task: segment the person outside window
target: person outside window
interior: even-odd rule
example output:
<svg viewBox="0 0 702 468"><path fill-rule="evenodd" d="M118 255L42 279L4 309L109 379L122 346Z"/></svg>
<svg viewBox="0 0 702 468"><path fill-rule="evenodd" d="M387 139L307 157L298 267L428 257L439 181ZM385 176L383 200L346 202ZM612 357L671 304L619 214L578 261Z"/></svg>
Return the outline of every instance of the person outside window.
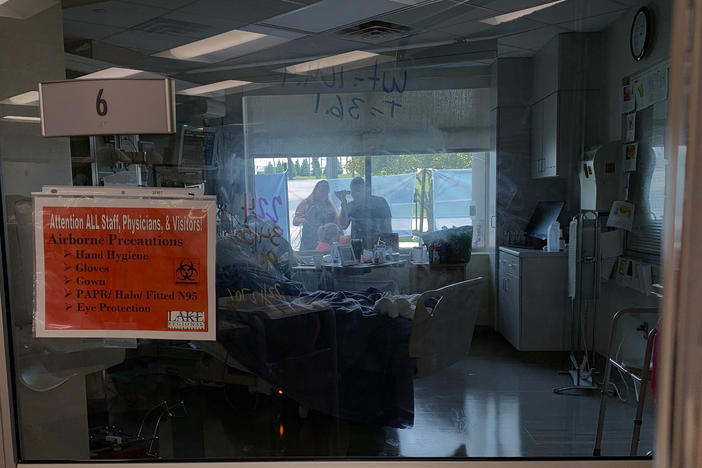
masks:
<svg viewBox="0 0 702 468"><path fill-rule="evenodd" d="M351 224L351 239L362 239L366 248L372 248L379 238L380 234L392 232L391 221L392 217L389 205L384 198L372 195L366 196L365 183L363 177L356 177L350 183L350 193L353 199L350 203L346 198L348 191L340 191L335 193L341 202L341 210L339 214L339 226L344 230Z"/></svg>
<svg viewBox="0 0 702 468"><path fill-rule="evenodd" d="M297 208L293 220L293 225L298 226L302 225L301 241L300 250L315 250L318 242L318 230L323 225L336 222L338 214L336 208L331 199L329 183L325 180L321 180L315 186L310 196L303 200Z"/></svg>

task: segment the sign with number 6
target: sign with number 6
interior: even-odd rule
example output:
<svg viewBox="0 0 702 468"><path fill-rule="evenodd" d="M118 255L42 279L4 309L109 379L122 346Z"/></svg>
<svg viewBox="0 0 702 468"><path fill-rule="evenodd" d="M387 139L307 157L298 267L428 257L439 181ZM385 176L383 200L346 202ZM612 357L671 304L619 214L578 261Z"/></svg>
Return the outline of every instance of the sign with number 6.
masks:
<svg viewBox="0 0 702 468"><path fill-rule="evenodd" d="M61 136L138 134L163 134L175 132L175 97L173 81L167 78L125 79L87 79L44 82L39 84L42 135L46 137Z"/></svg>

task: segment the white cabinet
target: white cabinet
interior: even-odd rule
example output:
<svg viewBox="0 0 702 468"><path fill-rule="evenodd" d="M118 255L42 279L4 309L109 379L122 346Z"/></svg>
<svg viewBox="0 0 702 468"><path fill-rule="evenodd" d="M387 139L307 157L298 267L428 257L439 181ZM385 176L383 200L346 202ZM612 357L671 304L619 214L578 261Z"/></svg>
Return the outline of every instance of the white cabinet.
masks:
<svg viewBox="0 0 702 468"><path fill-rule="evenodd" d="M533 178L556 177L562 177L570 175L571 162L579 160L582 143L581 138L582 133L581 129L583 121L581 110L582 106L581 92L575 91L557 91L534 103L531 107L531 174Z"/></svg>
<svg viewBox="0 0 702 468"><path fill-rule="evenodd" d="M570 349L570 301L567 295L567 252L546 252L534 250L499 247L498 298L498 328L501 334L516 348L521 351L554 351Z"/></svg>
<svg viewBox="0 0 702 468"><path fill-rule="evenodd" d="M503 255L500 251L499 260L498 328L500 332L510 343L518 347L515 343L520 343L520 327L519 302L520 286L518 258L511 256Z"/></svg>
<svg viewBox="0 0 702 468"><path fill-rule="evenodd" d="M543 156L543 134L544 112L544 100L533 103L531 110L531 137L530 141L531 145L531 174L532 178L537 178L541 177L543 172L542 168Z"/></svg>

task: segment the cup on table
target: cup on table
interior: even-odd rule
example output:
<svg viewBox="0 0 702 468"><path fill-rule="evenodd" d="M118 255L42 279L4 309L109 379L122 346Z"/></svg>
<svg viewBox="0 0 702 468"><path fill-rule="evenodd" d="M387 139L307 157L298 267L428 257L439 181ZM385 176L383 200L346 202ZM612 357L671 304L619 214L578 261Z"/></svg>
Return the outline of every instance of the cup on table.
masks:
<svg viewBox="0 0 702 468"><path fill-rule="evenodd" d="M315 256L313 258L315 270L321 270L322 266L322 256Z"/></svg>

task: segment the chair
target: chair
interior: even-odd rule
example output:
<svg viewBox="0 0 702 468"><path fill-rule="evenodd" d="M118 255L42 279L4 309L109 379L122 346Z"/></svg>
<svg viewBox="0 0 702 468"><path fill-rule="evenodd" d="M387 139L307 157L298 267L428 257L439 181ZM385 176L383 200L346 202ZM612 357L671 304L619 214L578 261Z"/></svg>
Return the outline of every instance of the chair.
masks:
<svg viewBox="0 0 702 468"><path fill-rule="evenodd" d="M594 456L600 456L607 397L612 367L617 368L622 374L631 378L634 382L635 393L638 399L633 429L630 451L630 456L636 456L638 447L643 412L647 389L650 379L653 344L656 335L658 319L658 308L626 308L616 313L613 318L602 387L595 446L593 452ZM640 390L636 391L636 384L640 385Z"/></svg>

